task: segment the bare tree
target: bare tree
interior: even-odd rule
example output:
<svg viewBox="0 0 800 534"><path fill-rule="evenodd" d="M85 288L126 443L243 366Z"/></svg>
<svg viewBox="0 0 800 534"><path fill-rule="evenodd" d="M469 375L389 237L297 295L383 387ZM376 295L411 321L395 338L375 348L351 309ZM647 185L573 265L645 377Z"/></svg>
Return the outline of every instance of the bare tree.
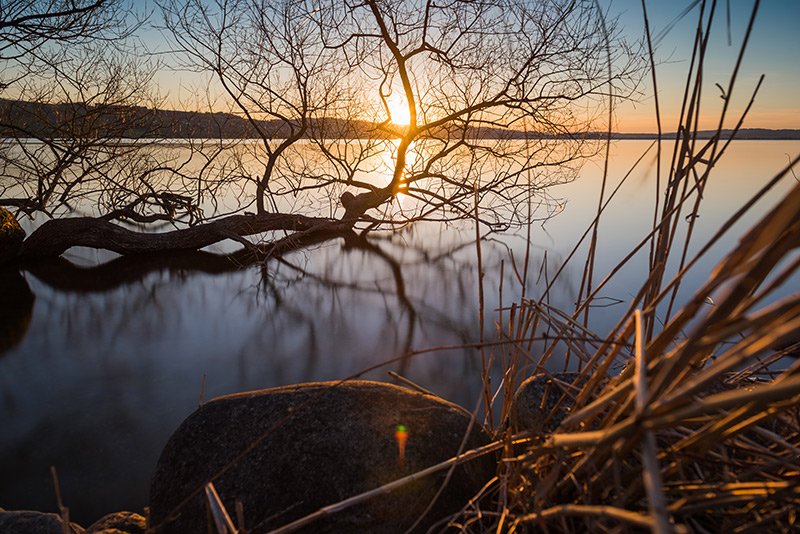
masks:
<svg viewBox="0 0 800 534"><path fill-rule="evenodd" d="M350 118L348 104L351 99L340 81L348 75L348 66L337 57L337 51L325 47L311 18L313 12L311 2L242 0L207 2L200 0L173 0L163 6L165 24L178 47L182 67L210 74L234 111L247 118L260 142L260 154L255 157L263 166L260 175L248 178L255 184L255 206L258 215L280 210L276 199L288 186L277 182L289 182L288 190L295 191L298 186L292 185L305 174L287 160L293 159L286 151L299 140L310 137L320 138L329 132L320 121L330 117ZM344 130L336 135L352 137Z"/></svg>
<svg viewBox="0 0 800 534"><path fill-rule="evenodd" d="M129 136L131 123L141 121L141 116L159 103L149 85L156 66L132 51L128 39L139 24L130 3L120 0L70 0L26 1L12 0L0 6L0 63L3 77L0 83L0 116L0 205L14 207L30 216L40 212L49 217L61 217L73 214L80 199L92 197L93 203L122 207L135 188L131 178L142 168L140 158L132 156L138 151L122 138ZM97 214L102 210L92 209L90 214Z"/></svg>
<svg viewBox="0 0 800 534"><path fill-rule="evenodd" d="M162 102L151 81L159 65L141 51L132 35L140 22L128 4L106 0L95 2L12 2L3 13L3 61L11 75L5 84L9 98L0 102L0 204L33 218L40 214L50 219L43 237L54 236L57 248L69 247L72 239L70 228L84 228L92 223L106 229L112 220L151 232L157 223L182 221L191 224L199 220L202 202L220 185L203 179L219 146L176 147L159 142L160 130L166 127L157 110ZM63 232L64 246L56 243Z"/></svg>
<svg viewBox="0 0 800 534"><path fill-rule="evenodd" d="M17 207L30 216L40 211L49 217L63 217L73 213L80 199L92 197L89 215L101 215L97 208L103 205L119 207L131 199L121 191L132 193L142 188L135 185L135 178L141 178L143 147L132 144L127 138L132 123L140 122L157 101L148 89L152 67L132 56L95 48L95 46L63 49L56 59L51 57L49 65L41 65L39 74L15 83L22 99L0 101L0 129L4 135L0 159L3 166L0 175L1 205Z"/></svg>
<svg viewBox="0 0 800 534"><path fill-rule="evenodd" d="M161 5L165 27L175 44L174 66L205 74L209 81L208 101L247 122L247 134L258 143L240 143L230 150L191 147L183 162L161 156L161 165L139 150L124 168L136 170L125 181L106 175L105 187L116 192L106 197L100 217L50 221L28 239L21 253L29 256L58 254L71 245L87 245L131 253L200 248L224 239L235 239L257 255L273 254L360 228L385 228L420 220L446 221L477 216L494 230L529 221L537 205L549 207L544 187L573 177L580 157L595 149L585 135L612 94L626 94L633 79L633 55L615 38L613 26L591 0L546 0L365 1L167 0ZM143 224L167 220L175 229L169 232L127 228L111 221L126 218ZM220 211L216 194L221 183L236 190L234 203ZM20 206L33 197L41 209L43 197L38 191L17 201L0 196L0 204ZM213 208L202 214L200 207L205 201ZM243 238L260 235L261 243ZM71 169L75 161L66 161L62 167ZM252 204L255 214L243 213Z"/></svg>
<svg viewBox="0 0 800 534"><path fill-rule="evenodd" d="M460 0L446 3L369 0L332 7L325 32L329 46L340 48L358 67L365 80L374 80L372 98L379 98L387 121L392 121L401 101L409 124L401 130L388 184L379 190L361 194L352 202L355 214L375 207L402 193L418 200L415 217L426 218L440 208L444 218L472 216L474 196L494 215L494 223L503 226L513 222L518 207L544 186L571 176L569 164L587 149L582 134L592 129L594 114L605 106L610 93L627 94L634 69L633 57L614 35L613 25L598 10L595 2L506 0L486 1Z"/></svg>
<svg viewBox="0 0 800 534"><path fill-rule="evenodd" d="M165 10L169 27L189 63L184 66L213 73L237 110L252 121L268 155L254 195L259 214L267 201L277 210L276 196L317 187L330 199L341 195L343 220L393 224L422 219L448 220L471 216L475 194L492 218L485 221L500 228L527 218L527 201L542 202L544 186L573 177L575 168L569 164L592 148L581 135L594 126L593 119L612 93L628 94L634 56L613 37L614 28L592 2L561 1L535 2L524 0L433 2L220 2L174 1ZM372 136L398 138L397 142L372 144L348 154L334 153L319 144L323 158L316 162L317 174L300 170L313 154L305 147L302 158L288 158L289 148L304 137L323 139L326 133L312 127L339 119L361 119L380 127ZM382 150L393 154L385 169L365 168L366 155ZM263 116L279 121L285 133L276 140L260 127ZM405 207L364 216L400 195L406 198ZM408 125L394 116L403 105ZM382 182L373 178L379 172L389 176Z"/></svg>
<svg viewBox="0 0 800 534"><path fill-rule="evenodd" d="M0 64L3 73L0 79L0 94L12 87L13 83L29 74L38 72L37 64L47 53L49 48L65 45L76 45L90 41L103 40L116 40L128 33L129 29L124 23L122 13L126 11L126 7L121 0L8 0L0 4Z"/></svg>

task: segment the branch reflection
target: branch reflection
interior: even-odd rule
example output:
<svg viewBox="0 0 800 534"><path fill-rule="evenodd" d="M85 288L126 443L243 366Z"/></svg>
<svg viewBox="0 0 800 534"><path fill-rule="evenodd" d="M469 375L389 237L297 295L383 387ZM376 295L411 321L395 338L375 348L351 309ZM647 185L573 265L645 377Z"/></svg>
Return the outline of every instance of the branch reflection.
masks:
<svg viewBox="0 0 800 534"><path fill-rule="evenodd" d="M14 473L0 481L0 499L10 508L49 509L51 489L46 467L56 465L74 517L92 517L111 509L135 509L145 505L150 474L163 444L182 419L197 406L204 374L206 400L222 394L299 382L343 378L399 356L401 361L367 374L366 378L385 380L390 369L454 401L471 404L480 386L474 349L410 358L414 348L471 343L477 339L476 280L472 239L474 230L445 237L414 227L390 234L364 236L350 232L312 247L266 260L251 250L222 253L207 251L176 254L120 257L97 265L84 257L70 261L63 258L23 265L29 282L16 272L1 279L29 285L29 308L17 307L30 323L27 335L19 334L0 362L0 418L8 422L0 439L0 464L14 466ZM488 271L497 276L499 261L507 249L486 243ZM109 488L86 493L85 487Z"/></svg>
<svg viewBox="0 0 800 534"><path fill-rule="evenodd" d="M30 326L35 301L35 297L24 277L14 269L0 269L0 293L3 297L0 306L0 357L8 351L19 344L26 335Z"/></svg>

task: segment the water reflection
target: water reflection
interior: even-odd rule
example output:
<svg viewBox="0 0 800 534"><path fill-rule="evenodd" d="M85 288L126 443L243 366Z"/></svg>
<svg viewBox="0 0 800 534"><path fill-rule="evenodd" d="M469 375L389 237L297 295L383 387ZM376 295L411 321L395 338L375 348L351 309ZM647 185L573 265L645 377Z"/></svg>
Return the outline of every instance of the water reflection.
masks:
<svg viewBox="0 0 800 534"><path fill-rule="evenodd" d="M76 519L87 524L106 511L143 508L155 460L170 433L198 404L205 374L205 399L231 392L313 380L340 379L394 358L399 359L364 376L386 381L390 369L453 401L473 407L479 393L480 359L474 349L431 352L412 358L401 358L411 350L476 342L479 338L474 229L469 222L462 226L415 225L392 234L344 235L339 239L267 261L223 248L198 252L121 259L85 250L71 251L67 258L26 265L23 275L15 271L0 273L3 323L15 325L2 339L4 354L0 360L0 507L55 510L49 465L57 466L65 501ZM518 299L521 291L516 272L528 279L527 295L536 298L594 217L603 165L589 163L576 182L551 189L549 194L569 200L563 213L541 226L533 226L530 244L524 234L491 236L482 245L487 303L487 339L494 339L496 310ZM709 183L692 251L697 250L744 201L785 163L784 153L797 153L798 143L746 142L733 144L729 158L717 165L717 180ZM653 169L645 165L636 171L602 221L596 271L600 280L650 230L654 200ZM600 333L612 326L641 282L647 263L646 253L636 257L604 288L594 312L591 325ZM701 284L721 254L737 240L752 218L741 223L687 276L679 301ZM566 268L549 302L568 310L577 295L583 256ZM622 177L649 142L617 143L610 167L612 182ZM761 203L763 213L786 188L778 188ZM499 296L501 262L505 262L502 303ZM521 270L526 252L531 253L527 275ZM786 287L797 289L800 283L796 276Z"/></svg>
<svg viewBox="0 0 800 534"><path fill-rule="evenodd" d="M20 343L26 335L30 325L35 299L25 279L16 269L0 268L0 293L3 297L0 307L0 356Z"/></svg>
<svg viewBox="0 0 800 534"><path fill-rule="evenodd" d="M0 502L4 508L55 509L48 468L57 466L64 496L75 518L87 523L112 509L140 509L145 505L149 481L159 451L179 422L197 406L205 374L205 399L231 392L307 381L344 378L422 347L473 342L477 339L476 287L470 231L442 236L430 228L370 238L348 233L340 240L266 262L229 254L206 252L136 258L122 257L87 266L86 258L60 259L26 265L28 279L37 298L28 335L4 357L0 371L0 416L6 424L0 440ZM455 401L473 404L479 386L476 353L467 349L417 358L402 358L365 376L384 380L391 369ZM495 277L504 246L485 244L487 268Z"/></svg>

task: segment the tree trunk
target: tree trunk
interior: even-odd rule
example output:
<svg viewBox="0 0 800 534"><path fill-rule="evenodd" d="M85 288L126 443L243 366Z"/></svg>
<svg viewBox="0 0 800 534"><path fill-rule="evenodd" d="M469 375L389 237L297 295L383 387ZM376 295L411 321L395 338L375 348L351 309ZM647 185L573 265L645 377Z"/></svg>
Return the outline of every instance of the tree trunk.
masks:
<svg viewBox="0 0 800 534"><path fill-rule="evenodd" d="M36 230L23 242L19 257L24 260L59 256L70 247L77 246L105 249L124 255L179 251L197 250L229 238L239 241L244 236L278 230L284 230L302 234L323 232L333 234L341 231L342 223L331 219L282 214L265 214L261 215L233 215L196 226L160 233L146 233L130 230L112 222L88 217L50 220Z"/></svg>

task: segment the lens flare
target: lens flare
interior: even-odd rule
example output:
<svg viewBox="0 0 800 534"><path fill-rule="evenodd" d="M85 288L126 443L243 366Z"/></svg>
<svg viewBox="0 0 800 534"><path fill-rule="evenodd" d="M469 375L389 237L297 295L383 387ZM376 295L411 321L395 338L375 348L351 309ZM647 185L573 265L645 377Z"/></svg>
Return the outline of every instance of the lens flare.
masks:
<svg viewBox="0 0 800 534"><path fill-rule="evenodd" d="M395 437L398 447L398 464L401 469L404 468L405 458L405 448L409 433L405 425L400 424L396 426Z"/></svg>

